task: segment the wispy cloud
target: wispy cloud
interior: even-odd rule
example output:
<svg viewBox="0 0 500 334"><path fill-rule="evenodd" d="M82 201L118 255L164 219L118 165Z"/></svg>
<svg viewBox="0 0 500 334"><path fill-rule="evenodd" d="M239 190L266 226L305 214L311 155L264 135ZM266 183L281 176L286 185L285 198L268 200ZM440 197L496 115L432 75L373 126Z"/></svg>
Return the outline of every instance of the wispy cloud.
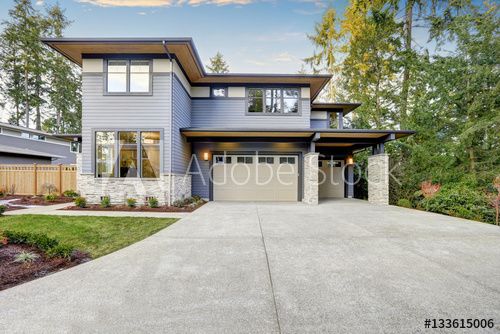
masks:
<svg viewBox="0 0 500 334"><path fill-rule="evenodd" d="M254 0L77 0L78 2L91 4L102 7L155 7L178 6L187 5L191 6L210 5L222 6L227 5L245 5L254 2Z"/></svg>
<svg viewBox="0 0 500 334"><path fill-rule="evenodd" d="M147 15L147 13L143 11L139 12L136 14L143 16Z"/></svg>
<svg viewBox="0 0 500 334"><path fill-rule="evenodd" d="M37 0L36 3L37 6L41 6L44 5L44 0Z"/></svg>
<svg viewBox="0 0 500 334"><path fill-rule="evenodd" d="M282 52L284 53L277 54L272 57L273 61L278 62L292 62L296 60L297 60L297 58L289 53L290 52Z"/></svg>

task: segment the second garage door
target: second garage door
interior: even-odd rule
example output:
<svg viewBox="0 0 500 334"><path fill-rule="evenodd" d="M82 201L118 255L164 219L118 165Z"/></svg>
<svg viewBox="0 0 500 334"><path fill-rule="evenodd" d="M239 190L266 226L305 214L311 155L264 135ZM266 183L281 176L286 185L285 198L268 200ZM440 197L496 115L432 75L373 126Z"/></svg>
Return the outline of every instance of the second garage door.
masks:
<svg viewBox="0 0 500 334"><path fill-rule="evenodd" d="M223 201L298 201L298 156L293 155L213 155L213 199Z"/></svg>

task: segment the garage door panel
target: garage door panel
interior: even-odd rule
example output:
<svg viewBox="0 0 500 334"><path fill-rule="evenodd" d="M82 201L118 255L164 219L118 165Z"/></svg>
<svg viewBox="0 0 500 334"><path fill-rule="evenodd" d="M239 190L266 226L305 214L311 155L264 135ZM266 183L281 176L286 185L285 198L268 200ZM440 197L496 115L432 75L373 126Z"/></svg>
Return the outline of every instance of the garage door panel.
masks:
<svg viewBox="0 0 500 334"><path fill-rule="evenodd" d="M213 167L213 200L250 201L298 201L298 156L283 156L261 155L257 156L235 155L229 155L229 159L218 156L214 156L215 165Z"/></svg>

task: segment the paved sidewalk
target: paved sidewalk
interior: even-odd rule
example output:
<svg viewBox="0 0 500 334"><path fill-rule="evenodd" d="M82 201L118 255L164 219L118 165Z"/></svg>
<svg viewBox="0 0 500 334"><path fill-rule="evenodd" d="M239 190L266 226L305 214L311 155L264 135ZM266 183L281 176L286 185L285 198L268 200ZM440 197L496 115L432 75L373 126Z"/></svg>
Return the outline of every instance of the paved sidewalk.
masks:
<svg viewBox="0 0 500 334"><path fill-rule="evenodd" d="M441 333L445 331L423 328L426 318L493 319L497 327L478 331L482 333L500 333L500 290L497 283L500 272L500 229L496 226L398 207L371 205L363 201L340 200L322 203L318 206L308 206L301 203L209 203L175 224L144 240L109 255L61 272L0 292L0 333L316 333ZM451 333L464 333L468 331L455 330Z"/></svg>
<svg viewBox="0 0 500 334"><path fill-rule="evenodd" d="M186 212L154 212L122 211L95 211L59 210L75 205L72 203L63 203L54 205L34 207L35 208L22 209L5 212L5 215L12 215L35 214L50 215L73 216L96 216L119 217L141 217L164 218L183 218L188 216L192 213Z"/></svg>

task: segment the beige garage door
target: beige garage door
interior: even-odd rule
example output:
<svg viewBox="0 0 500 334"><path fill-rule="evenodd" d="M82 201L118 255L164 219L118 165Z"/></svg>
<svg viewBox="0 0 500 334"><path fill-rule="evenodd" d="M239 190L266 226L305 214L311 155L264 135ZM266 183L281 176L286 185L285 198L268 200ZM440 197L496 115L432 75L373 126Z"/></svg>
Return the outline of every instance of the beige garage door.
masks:
<svg viewBox="0 0 500 334"><path fill-rule="evenodd" d="M343 167L343 161L339 160L319 160L319 176L318 181L320 182L319 187L319 198L344 198L344 190Z"/></svg>
<svg viewBox="0 0 500 334"><path fill-rule="evenodd" d="M294 155L213 155L213 169L212 173L213 177L213 199L223 201L298 201L298 156Z"/></svg>

